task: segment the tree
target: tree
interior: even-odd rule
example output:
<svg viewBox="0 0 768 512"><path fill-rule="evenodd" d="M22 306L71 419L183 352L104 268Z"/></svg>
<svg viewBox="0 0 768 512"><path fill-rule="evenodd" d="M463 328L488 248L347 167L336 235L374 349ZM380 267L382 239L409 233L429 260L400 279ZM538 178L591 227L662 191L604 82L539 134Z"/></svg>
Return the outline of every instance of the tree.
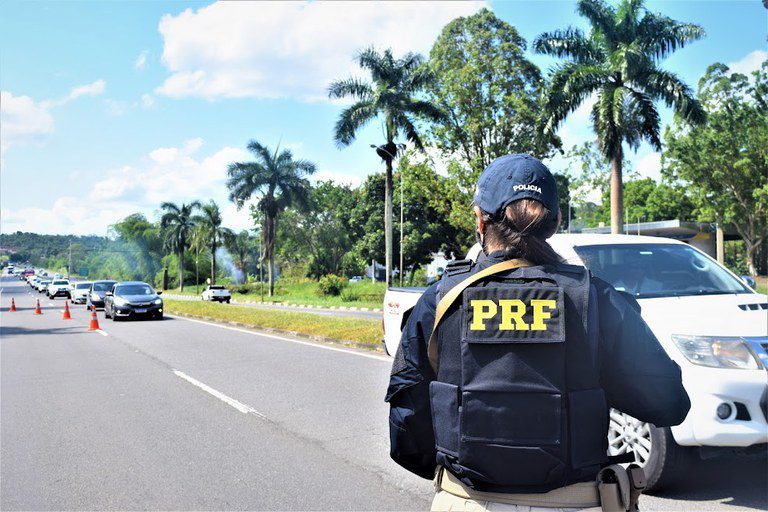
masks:
<svg viewBox="0 0 768 512"><path fill-rule="evenodd" d="M240 209L256 192L262 194L256 206L263 215L262 233L264 257L268 260L269 297L274 295L274 257L278 215L288 206L306 207L310 186L305 176L312 174L317 170L315 164L306 160L294 160L292 153L286 149L280 151L279 147L273 152L259 142L252 140L247 147L257 157L255 162L238 162L229 164L227 186L230 192L229 197Z"/></svg>
<svg viewBox="0 0 768 512"><path fill-rule="evenodd" d="M232 257L235 268L243 275L244 283L248 284L248 263L254 250L254 238L247 230L243 230L235 236L225 239L225 245L227 249Z"/></svg>
<svg viewBox="0 0 768 512"><path fill-rule="evenodd" d="M674 109L681 119L691 124L701 124L705 118L704 111L688 86L676 75L659 67L659 62L674 51L704 36L704 29L698 25L678 22L668 17L644 9L643 0L622 0L615 8L600 0L579 0L576 11L588 20L592 29L587 37L580 29L572 28L545 33L535 38L534 47L537 52L569 59L554 70L544 97L545 130L555 132L568 116L594 93L598 98L591 112L592 122L601 151L611 162L611 229L613 233L620 233L623 227L622 166L624 157L623 142L635 151L644 139L657 151L661 150L659 115L654 102L661 100Z"/></svg>
<svg viewBox="0 0 768 512"><path fill-rule="evenodd" d="M423 65L423 57L409 52L400 59L394 59L390 48L381 53L370 47L358 54L358 65L370 73L371 82L362 81L356 78L350 78L334 82L328 87L329 98L353 97L356 102L341 112L334 131L334 139L339 147L351 144L362 127L376 118L381 118L384 128L385 143L376 148L376 153L385 162L385 259L387 282L391 280L392 260L392 195L393 191L392 162L405 146L394 142L401 133L418 150L423 150L423 144L415 123L420 119L436 122L444 120L445 116L434 104L417 96L422 91L433 81L434 77L427 67Z"/></svg>
<svg viewBox="0 0 768 512"><path fill-rule="evenodd" d="M456 18L444 27L430 51L429 66L436 78L429 89L432 100L447 115L444 123L434 125L431 130L432 139L446 155L459 155L472 172L472 178L475 182L481 171L495 158L509 153L529 153L542 158L548 156L555 145L560 145L556 137L544 135L539 126L539 98L544 85L539 68L525 57L526 41L515 28L497 17L486 8L470 16Z"/></svg>
<svg viewBox="0 0 768 512"><path fill-rule="evenodd" d="M236 235L231 229L222 226L222 219L220 210L216 202L212 200L207 204L201 206L201 215L195 216L195 221L201 232L201 236L206 240L206 244L211 254L211 284L215 284L216 280L216 251Z"/></svg>
<svg viewBox="0 0 768 512"><path fill-rule="evenodd" d="M664 160L665 170L671 178L681 180L692 192L695 200L702 213L722 224L731 224L746 244L746 260L748 272L757 275L756 256L761 244L768 236L768 104L765 99L768 88L768 60L754 73L751 80L746 75L729 72L728 66L718 63L711 65L699 83L698 96L708 114L708 125L690 128L685 126L678 120L664 133L667 149Z"/></svg>
<svg viewBox="0 0 768 512"><path fill-rule="evenodd" d="M190 250L194 251L195 257L195 280L196 292L199 293L199 270L200 264L199 260L201 252L204 252L207 248L207 237L204 229L200 225L196 225L192 231L190 238Z"/></svg>
<svg viewBox="0 0 768 512"><path fill-rule="evenodd" d="M194 212L200 208L200 201L194 201L190 203L178 205L171 202L163 202L160 207L164 212L161 218L160 226L164 236L164 243L165 247L172 251L175 251L178 257L179 273L179 289L183 292L184 280L184 254L189 242L189 237L195 225Z"/></svg>

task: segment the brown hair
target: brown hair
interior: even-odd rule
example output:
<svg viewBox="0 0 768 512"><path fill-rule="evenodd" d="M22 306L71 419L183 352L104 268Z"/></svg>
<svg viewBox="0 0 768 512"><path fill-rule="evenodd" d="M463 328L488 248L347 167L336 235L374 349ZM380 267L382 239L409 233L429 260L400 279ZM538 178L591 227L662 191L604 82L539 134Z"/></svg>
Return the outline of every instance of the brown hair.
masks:
<svg viewBox="0 0 768 512"><path fill-rule="evenodd" d="M541 203L531 199L521 199L506 205L502 219L494 218L486 212L482 212L482 218L485 225L484 236L484 246L516 251L521 257L535 264L552 264L562 262L562 258L558 255L546 241L557 229L558 222L556 217L552 219L551 212Z"/></svg>

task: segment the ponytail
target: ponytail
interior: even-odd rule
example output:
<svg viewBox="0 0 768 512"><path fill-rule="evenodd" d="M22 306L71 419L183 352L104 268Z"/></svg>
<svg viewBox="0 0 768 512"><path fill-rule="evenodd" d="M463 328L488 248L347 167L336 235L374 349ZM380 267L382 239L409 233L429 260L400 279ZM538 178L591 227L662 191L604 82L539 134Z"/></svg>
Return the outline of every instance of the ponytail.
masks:
<svg viewBox="0 0 768 512"><path fill-rule="evenodd" d="M541 203L531 199L521 199L508 204L501 219L495 219L488 213L482 212L485 227L484 240L486 246L497 247L513 251L520 257L538 265L559 263L563 260L546 241L557 229L558 222L557 218L551 218L551 212Z"/></svg>

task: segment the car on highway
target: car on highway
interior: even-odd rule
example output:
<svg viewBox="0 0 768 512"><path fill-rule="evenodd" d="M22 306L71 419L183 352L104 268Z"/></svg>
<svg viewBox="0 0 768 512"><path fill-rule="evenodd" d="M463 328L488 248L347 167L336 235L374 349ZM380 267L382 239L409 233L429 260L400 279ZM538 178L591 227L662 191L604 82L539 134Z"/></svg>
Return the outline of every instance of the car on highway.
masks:
<svg viewBox="0 0 768 512"><path fill-rule="evenodd" d="M353 277L349 279L349 283L355 283L363 281L364 278L361 276L353 276Z"/></svg>
<svg viewBox="0 0 768 512"><path fill-rule="evenodd" d="M557 234L549 240L552 247L570 264L585 265L591 272L637 300L643 317L669 356L680 366L684 385L690 397L692 407L683 423L671 428L658 428L614 409L610 414L608 441L611 456L633 452L638 463L645 467L649 488L659 488L674 481L680 474L686 461L696 454L707 457L728 451L765 453L768 440L768 296L756 293L740 278L697 249L681 241L657 237L616 235ZM387 291L384 301L385 350L393 356L400 341L401 326L424 289L392 288ZM467 256L474 259L479 252L479 245Z"/></svg>
<svg viewBox="0 0 768 512"><path fill-rule="evenodd" d="M44 277L37 280L35 285L35 289L40 293L44 293L47 289L48 285L51 284L52 280L48 278Z"/></svg>
<svg viewBox="0 0 768 512"><path fill-rule="evenodd" d="M163 319L163 301L160 296L161 292L157 292L147 283L135 281L119 282L114 284L110 291L105 294L104 306L105 316L115 321L121 318L152 317L159 320Z"/></svg>
<svg viewBox="0 0 768 512"><path fill-rule="evenodd" d="M70 288L71 299L73 303L86 303L88 294L92 283L88 281L80 282L71 283Z"/></svg>
<svg viewBox="0 0 768 512"><path fill-rule="evenodd" d="M207 285L202 294L202 300L223 302L230 303L231 299L231 293L229 289L222 285Z"/></svg>
<svg viewBox="0 0 768 512"><path fill-rule="evenodd" d="M70 284L69 280L65 279L55 279L46 287L46 294L49 298L54 299L57 297L62 296L67 298L71 298L70 288Z"/></svg>
<svg viewBox="0 0 768 512"><path fill-rule="evenodd" d="M32 269L25 269L22 275L22 279L26 280L28 282L30 277L35 275L35 271Z"/></svg>
<svg viewBox="0 0 768 512"><path fill-rule="evenodd" d="M107 292L111 291L112 287L118 282L114 280L98 280L93 282L89 290L89 292L86 298L86 305L88 310L103 308L104 306L104 299Z"/></svg>

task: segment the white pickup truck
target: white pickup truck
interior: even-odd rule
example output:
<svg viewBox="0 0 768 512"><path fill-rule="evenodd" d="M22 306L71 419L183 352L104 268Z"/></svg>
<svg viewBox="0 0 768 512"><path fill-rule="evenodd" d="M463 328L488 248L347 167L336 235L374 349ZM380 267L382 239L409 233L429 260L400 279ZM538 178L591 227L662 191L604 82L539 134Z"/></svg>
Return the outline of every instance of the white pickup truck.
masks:
<svg viewBox="0 0 768 512"><path fill-rule="evenodd" d="M208 285L202 293L202 300L223 302L230 303L231 299L231 293L225 286L221 285Z"/></svg>
<svg viewBox="0 0 768 512"><path fill-rule="evenodd" d="M675 480L688 456L698 447L702 455L713 455L725 448L758 453L766 453L768 438L768 297L756 293L741 279L698 250L682 242L666 238L620 235L557 234L548 241L568 263L583 265L618 289L635 296L642 308L642 315L670 357L681 367L683 382L691 401L691 410L682 424L671 428L658 428L615 410L611 411L609 429L609 454L616 455L633 451L638 462L645 466L650 487L659 488ZM391 288L384 298L384 343L387 353L393 356L400 341L401 326L424 289ZM476 246L468 257L476 256L480 248Z"/></svg>

